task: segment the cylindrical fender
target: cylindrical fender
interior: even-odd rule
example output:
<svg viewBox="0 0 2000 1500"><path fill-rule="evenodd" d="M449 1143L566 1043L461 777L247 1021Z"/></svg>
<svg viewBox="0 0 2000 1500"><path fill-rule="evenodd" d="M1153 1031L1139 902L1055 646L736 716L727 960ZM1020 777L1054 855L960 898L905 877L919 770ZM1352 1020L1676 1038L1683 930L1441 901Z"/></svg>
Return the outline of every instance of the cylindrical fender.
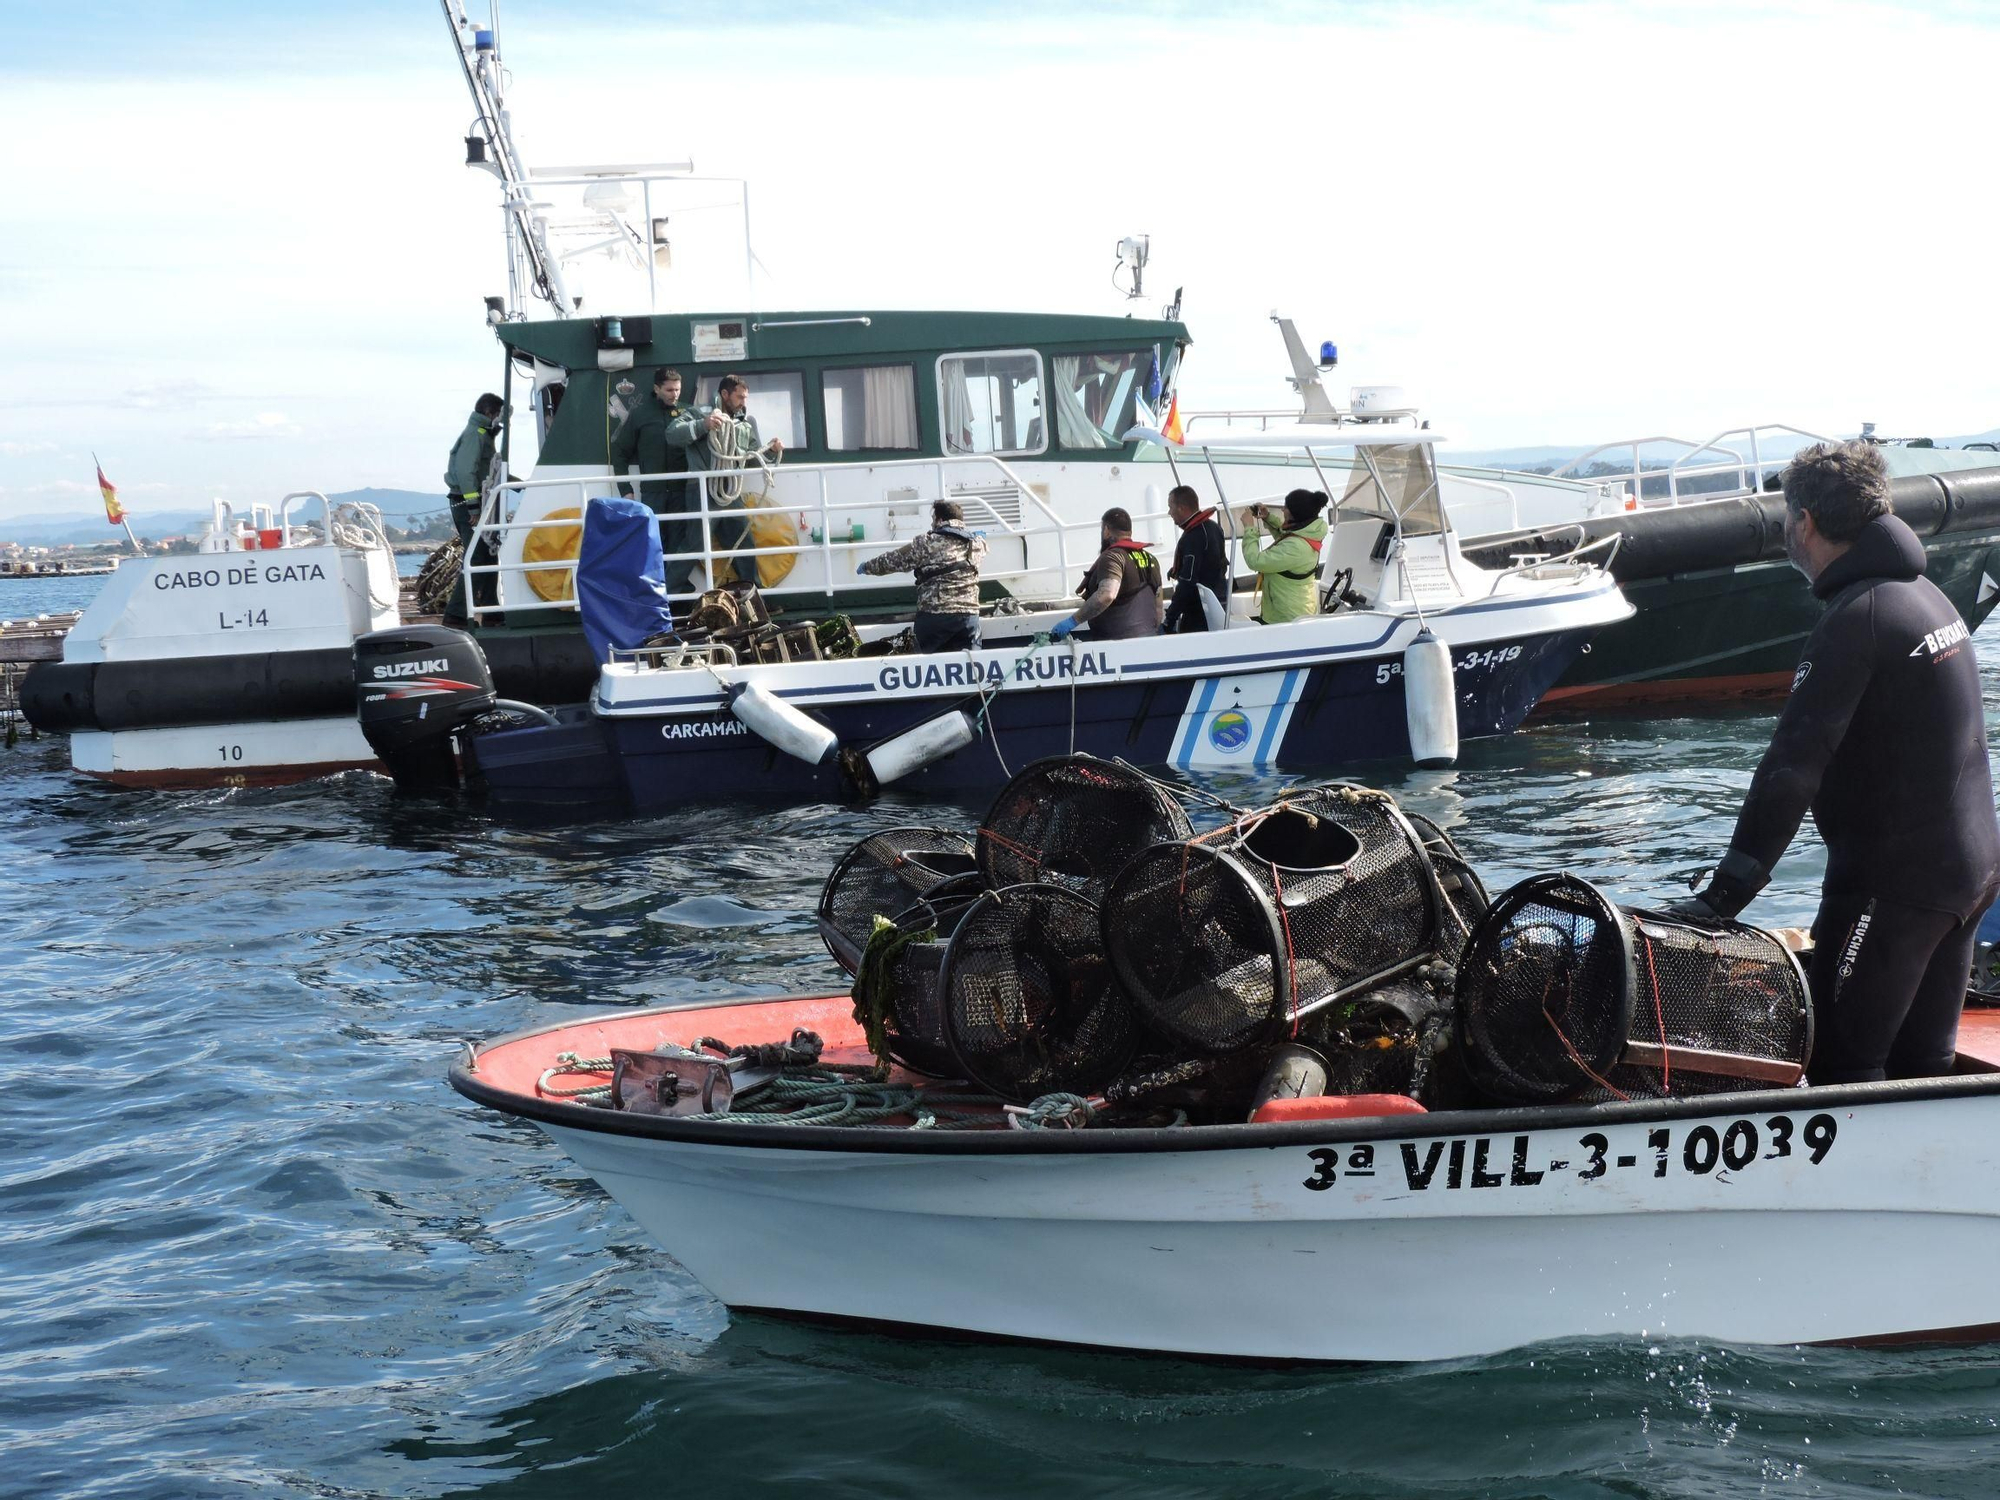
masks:
<svg viewBox="0 0 2000 1500"><path fill-rule="evenodd" d="M832 758L839 748L838 738L833 731L768 691L753 684L739 683L731 686L728 706L732 714L755 733L780 750L813 766Z"/></svg>
<svg viewBox="0 0 2000 1500"><path fill-rule="evenodd" d="M1454 764L1459 747L1453 670L1448 646L1425 627L1405 651L1403 676L1408 732L1414 761L1421 767L1444 767Z"/></svg>

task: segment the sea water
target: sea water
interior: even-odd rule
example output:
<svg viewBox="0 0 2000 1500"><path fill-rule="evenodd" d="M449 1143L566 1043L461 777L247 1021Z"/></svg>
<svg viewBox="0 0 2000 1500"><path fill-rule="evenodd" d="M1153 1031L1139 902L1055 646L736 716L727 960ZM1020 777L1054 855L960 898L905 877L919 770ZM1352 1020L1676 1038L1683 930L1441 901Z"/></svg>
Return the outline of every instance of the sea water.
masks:
<svg viewBox="0 0 2000 1500"><path fill-rule="evenodd" d="M823 871L866 829L978 814L892 796L873 806L687 813L556 827L508 822L464 804L412 802L365 774L273 791L125 792L71 778L59 739L0 755L0 1495L13 1496L1041 1496L1993 1496L2000 1484L2000 1347L1899 1350L1777 1348L1655 1337L1560 1342L1443 1364L1280 1369L840 1331L726 1313L534 1127L471 1106L443 1081L461 1041L663 1000L838 988L811 916ZM1537 724L1507 740L1471 742L1455 771L1360 770L1451 830L1491 885L1566 866L1633 900L1667 898L1721 849L1771 721L1744 714ZM1807 833L1751 915L1771 925L1806 921L1823 859ZM1315 1317L1374 1294L1331 1270ZM2000 653L1981 641L1991 720ZM1856 1253L1801 1239L1800 1257Z"/></svg>

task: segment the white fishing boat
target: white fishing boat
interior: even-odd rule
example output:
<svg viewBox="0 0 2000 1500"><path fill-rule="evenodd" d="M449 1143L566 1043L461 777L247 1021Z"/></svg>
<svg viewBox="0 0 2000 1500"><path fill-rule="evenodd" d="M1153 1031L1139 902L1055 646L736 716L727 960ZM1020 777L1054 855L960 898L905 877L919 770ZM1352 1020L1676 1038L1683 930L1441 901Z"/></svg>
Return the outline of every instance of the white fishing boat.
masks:
<svg viewBox="0 0 2000 1500"><path fill-rule="evenodd" d="M398 571L378 512L371 506L300 492L243 517L217 499L194 553L125 559L63 638L61 660L39 662L21 685L22 708L36 728L68 732L73 767L87 775L125 786L247 785L289 781L377 764L351 713L352 642L357 635L394 625L400 617Z"/></svg>
<svg viewBox="0 0 2000 1500"><path fill-rule="evenodd" d="M781 1041L802 1027L826 1039L828 1061L870 1061L845 995L627 1012L527 1031L472 1049L450 1079L468 1099L537 1124L715 1296L732 1307L1132 1350L1283 1360L1420 1360L1471 1356L1556 1338L1698 1336L1758 1344L2000 1338L2000 1288L1966 1272L2000 1255L2000 1175L1989 1144L2000 1116L2000 1011L1967 1012L1958 1077L1590 1105L1383 1115L1268 1123L1131 1129L878 1128L647 1115L588 1106L563 1092L610 1077L574 1069L615 1049Z"/></svg>

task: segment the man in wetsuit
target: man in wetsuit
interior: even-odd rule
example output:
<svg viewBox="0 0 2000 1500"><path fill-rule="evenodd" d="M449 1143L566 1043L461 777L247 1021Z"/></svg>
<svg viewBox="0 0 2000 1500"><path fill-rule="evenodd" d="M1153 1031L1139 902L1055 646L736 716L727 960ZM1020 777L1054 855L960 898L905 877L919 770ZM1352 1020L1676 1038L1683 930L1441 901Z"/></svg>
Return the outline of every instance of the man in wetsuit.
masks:
<svg viewBox="0 0 2000 1500"><path fill-rule="evenodd" d="M1226 609L1228 596L1227 545L1213 508L1201 508L1196 490L1184 485L1172 488L1167 499L1169 515L1181 532L1175 551L1172 576L1176 584L1162 625L1163 633L1206 632L1209 628L1209 606L1204 602L1203 591L1208 591L1218 611Z"/></svg>
<svg viewBox="0 0 2000 1500"><path fill-rule="evenodd" d="M1914 532L1889 512L1887 470L1878 448L1858 442L1802 449L1784 473L1786 551L1828 607L1808 640L1771 743L1754 776L1729 847L1705 891L1678 908L1684 915L1733 917L1762 889L1809 807L1828 850L1810 974L1816 1039L1808 1073L1816 1084L1949 1074L1978 919L2000 881L2000 847L1977 669L1967 628L1943 593L1922 576L1926 555Z"/></svg>
<svg viewBox="0 0 2000 1500"><path fill-rule="evenodd" d="M1132 540L1130 514L1120 506L1104 512L1101 522L1101 550L1078 591L1085 599L1074 615L1058 623L1050 632L1053 639L1064 639L1082 625L1090 625L1089 638L1100 640L1150 636L1159 633L1160 566L1143 544Z"/></svg>

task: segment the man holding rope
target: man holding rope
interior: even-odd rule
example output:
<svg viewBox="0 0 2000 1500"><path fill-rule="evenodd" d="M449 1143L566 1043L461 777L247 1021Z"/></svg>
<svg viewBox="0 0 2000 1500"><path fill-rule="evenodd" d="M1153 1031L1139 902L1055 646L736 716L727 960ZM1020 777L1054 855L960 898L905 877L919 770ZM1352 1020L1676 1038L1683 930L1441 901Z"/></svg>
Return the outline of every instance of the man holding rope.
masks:
<svg viewBox="0 0 2000 1500"><path fill-rule="evenodd" d="M755 418L747 411L748 385L742 377L730 373L719 380L714 405L691 407L667 427L667 440L687 449L689 473L710 475L705 481L708 510L741 507L743 466L767 451L770 463L782 458L783 443L775 438L766 443L761 440ZM754 587L758 577L754 550L748 549L749 525L747 517L740 515L710 518L711 549L719 565L727 551L738 581ZM719 586L716 576L709 576L709 587Z"/></svg>

